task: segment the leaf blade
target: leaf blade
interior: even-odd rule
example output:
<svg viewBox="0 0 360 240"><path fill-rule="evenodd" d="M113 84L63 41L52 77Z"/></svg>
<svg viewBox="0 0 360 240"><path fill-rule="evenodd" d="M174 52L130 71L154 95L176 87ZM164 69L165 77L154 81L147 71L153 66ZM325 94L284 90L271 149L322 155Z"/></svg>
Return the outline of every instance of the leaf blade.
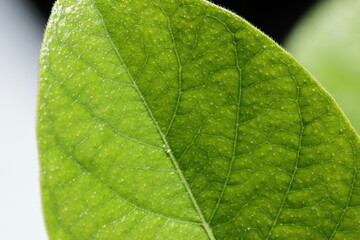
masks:
<svg viewBox="0 0 360 240"><path fill-rule="evenodd" d="M346 210L350 203L350 197L342 201L343 196L353 191L355 175L342 169L340 152L346 152L345 162L355 171L353 158L357 158L358 140L333 101L301 66L270 40L243 20L204 1L169 1L160 4L151 0L132 3L108 1L59 1L52 17L42 54L42 84L40 92L40 118L50 115L52 119L39 120L39 145L51 150L40 149L40 154L49 151L55 156L41 155L42 169L59 175L54 179L46 172L42 175L45 216L50 219L54 216L68 221L64 223L48 220L48 227L57 224L59 229L48 230L54 240L58 234L73 234L68 239L159 238L230 239L238 237L268 239L283 237L328 236L337 225L326 219L326 210L333 208L337 214L334 219L342 219L345 212L338 204L342 204ZM84 188L84 194L92 191L89 178L103 182L131 204L125 205L118 196L115 201L119 212L107 210L105 201L114 198L114 194L101 188L102 196L98 201L98 213L92 206L82 205L74 199L62 197L58 202L67 205L67 209L82 208L73 214L56 213L53 201L45 199L51 194L78 197L85 201L90 199L75 192L72 187ZM65 166L61 172L54 167L70 160L57 157L58 152L52 153L52 148L78 157L78 162L94 176L84 175L84 181L58 191L55 186L64 181L57 172L67 175L69 168L80 175L76 166ZM325 187L334 181L344 182L341 198L332 197L328 202L326 197L335 191L335 187ZM327 204L315 207L320 216L313 220L307 209L322 201ZM310 199L299 202L296 197L299 192ZM319 222L319 228L309 229L309 222ZM88 218L87 211L95 211L98 218ZM292 206L305 206L302 212L293 211ZM78 231L79 226L86 226L87 231ZM335 170L320 171L324 166ZM321 176L308 178L321 171ZM81 123L73 127L74 119ZM311 189L320 194L308 194ZM134 204L146 207L134 209ZM69 176L66 183L71 182L73 176ZM50 139L43 139L45 135L51 135ZM287 222L295 224L288 227Z"/></svg>

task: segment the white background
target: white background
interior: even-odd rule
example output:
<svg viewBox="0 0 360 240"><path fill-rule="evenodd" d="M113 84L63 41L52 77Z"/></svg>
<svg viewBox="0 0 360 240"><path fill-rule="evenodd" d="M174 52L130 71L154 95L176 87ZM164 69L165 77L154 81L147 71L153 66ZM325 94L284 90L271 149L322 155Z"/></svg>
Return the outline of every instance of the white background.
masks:
<svg viewBox="0 0 360 240"><path fill-rule="evenodd" d="M26 5L24 0L0 0L0 240L46 240L47 238L42 216L39 181L39 171L35 133L37 69L38 59L44 26L42 21L35 16L36 12L31 5Z"/></svg>

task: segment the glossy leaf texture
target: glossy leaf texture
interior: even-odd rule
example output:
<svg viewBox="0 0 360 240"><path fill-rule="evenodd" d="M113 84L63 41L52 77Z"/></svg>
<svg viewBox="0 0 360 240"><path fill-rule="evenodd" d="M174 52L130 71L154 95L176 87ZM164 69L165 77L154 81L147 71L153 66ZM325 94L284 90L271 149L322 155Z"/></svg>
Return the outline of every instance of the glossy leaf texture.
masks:
<svg viewBox="0 0 360 240"><path fill-rule="evenodd" d="M358 110L360 105L360 18L360 1L356 0L346 0L342 1L330 0L321 1L319 5L310 12L304 18L289 36L286 43L286 47L323 85L334 97L349 119L352 124L359 134L360 130L360 111Z"/></svg>
<svg viewBox="0 0 360 240"><path fill-rule="evenodd" d="M71 240L94 239L294 239L356 239L360 237L359 139L334 101L298 63L274 42L241 18L208 2L200 0L120 0L59 0L54 7L46 32L41 54L38 117L38 138L41 166L42 197L47 228L51 239Z"/></svg>

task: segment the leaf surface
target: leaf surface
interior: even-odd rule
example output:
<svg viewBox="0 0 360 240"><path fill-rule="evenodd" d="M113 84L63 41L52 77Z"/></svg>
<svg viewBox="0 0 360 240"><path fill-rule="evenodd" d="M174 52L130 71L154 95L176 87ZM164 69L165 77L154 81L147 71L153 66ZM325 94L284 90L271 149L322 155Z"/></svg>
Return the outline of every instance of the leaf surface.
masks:
<svg viewBox="0 0 360 240"><path fill-rule="evenodd" d="M46 32L40 59L40 82L38 116L38 138L41 167L42 196L47 228L51 239L233 239L355 239L360 236L360 192L357 173L360 144L359 139L333 100L299 64L275 43L238 16L202 0L137 1L93 0L59 0L54 7Z"/></svg>
<svg viewBox="0 0 360 240"><path fill-rule="evenodd" d="M360 111L358 110L360 105L360 66L360 14L360 1L356 0L346 0L342 1L330 0L323 1L307 15L294 30L287 40L286 46L291 53L303 64L304 64L335 98L359 134L360 128Z"/></svg>

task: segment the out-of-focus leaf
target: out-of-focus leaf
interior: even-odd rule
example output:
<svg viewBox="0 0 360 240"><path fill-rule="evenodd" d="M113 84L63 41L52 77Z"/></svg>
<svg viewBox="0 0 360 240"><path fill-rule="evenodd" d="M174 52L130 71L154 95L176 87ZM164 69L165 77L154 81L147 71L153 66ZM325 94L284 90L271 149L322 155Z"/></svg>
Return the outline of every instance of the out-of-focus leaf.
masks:
<svg viewBox="0 0 360 240"><path fill-rule="evenodd" d="M287 48L322 84L333 96L345 113L356 130L360 133L360 29L360 0L324 0L300 22L298 26L292 33L285 44Z"/></svg>

